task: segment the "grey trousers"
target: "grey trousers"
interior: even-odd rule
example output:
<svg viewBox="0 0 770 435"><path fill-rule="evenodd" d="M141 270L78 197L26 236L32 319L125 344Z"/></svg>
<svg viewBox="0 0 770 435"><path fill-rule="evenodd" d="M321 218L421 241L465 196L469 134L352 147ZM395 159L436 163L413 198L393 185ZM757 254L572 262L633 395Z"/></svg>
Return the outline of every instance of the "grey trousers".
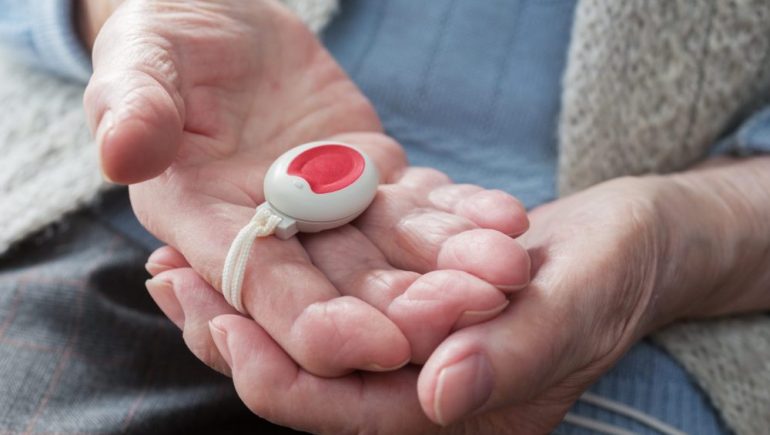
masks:
<svg viewBox="0 0 770 435"><path fill-rule="evenodd" d="M177 328L161 314L145 290L144 282L148 277L143 266L150 251L114 228L93 211L83 211L68 218L56 227L21 244L0 258L0 434L31 433L292 433L254 417L237 397L229 379L207 368L188 351Z"/></svg>

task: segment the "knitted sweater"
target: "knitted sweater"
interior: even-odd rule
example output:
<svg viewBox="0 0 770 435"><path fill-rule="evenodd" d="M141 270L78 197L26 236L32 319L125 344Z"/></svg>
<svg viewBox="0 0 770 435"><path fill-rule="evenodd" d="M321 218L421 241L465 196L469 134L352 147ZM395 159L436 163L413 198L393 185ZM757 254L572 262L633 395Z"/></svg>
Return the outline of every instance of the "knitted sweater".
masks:
<svg viewBox="0 0 770 435"><path fill-rule="evenodd" d="M565 194L617 176L681 170L705 157L720 134L765 103L770 87L770 33L765 26L770 15L770 3L762 0L721 1L659 0L647 1L581 0L577 8L565 78L560 125L560 189ZM695 378L709 395L731 429L740 434L768 433L770 419L770 316L758 315L674 325L654 336Z"/></svg>
<svg viewBox="0 0 770 435"><path fill-rule="evenodd" d="M720 134L757 108L770 87L770 35L763 26L770 14L770 4L760 0L738 0L731 2L694 2L686 0L620 1L610 0L582 0L578 4L565 79L560 130L560 189L565 194L620 175L681 170L702 158ZM107 186L100 177L95 147L86 129L82 108L82 86L65 82L0 59L0 84L0 99L6 108L19 108L0 117L0 238L0 254L17 241L90 202ZM730 427L738 433L763 433L770 424L770 316L747 316L738 318L674 325L654 337L692 373L714 402ZM315 30L322 28L336 8L336 0L284 0Z"/></svg>

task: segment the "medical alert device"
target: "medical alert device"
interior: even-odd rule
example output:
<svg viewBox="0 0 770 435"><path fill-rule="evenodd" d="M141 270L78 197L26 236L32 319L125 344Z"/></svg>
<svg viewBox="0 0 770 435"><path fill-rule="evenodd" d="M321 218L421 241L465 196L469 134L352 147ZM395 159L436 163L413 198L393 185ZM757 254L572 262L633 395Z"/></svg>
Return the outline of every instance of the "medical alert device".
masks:
<svg viewBox="0 0 770 435"><path fill-rule="evenodd" d="M282 155L269 167L264 180L264 190L265 202L257 207L255 215L240 231L231 244L222 272L222 289L225 300L242 313L246 313L242 303L241 290L249 253L256 238L274 235L281 239L287 239L299 232L313 233L342 226L358 217L372 202L376 194L379 178L376 168L368 156L354 146L336 142L313 142L293 148Z"/></svg>
<svg viewBox="0 0 770 435"><path fill-rule="evenodd" d="M317 232L341 226L355 219L370 205L376 193L379 177L375 166L365 154L355 147L347 144L326 142L313 142L293 148L282 155L269 167L264 180L264 193L266 201L261 207L269 208L273 213L282 219L275 229L275 235L282 239L286 239L298 232Z"/></svg>

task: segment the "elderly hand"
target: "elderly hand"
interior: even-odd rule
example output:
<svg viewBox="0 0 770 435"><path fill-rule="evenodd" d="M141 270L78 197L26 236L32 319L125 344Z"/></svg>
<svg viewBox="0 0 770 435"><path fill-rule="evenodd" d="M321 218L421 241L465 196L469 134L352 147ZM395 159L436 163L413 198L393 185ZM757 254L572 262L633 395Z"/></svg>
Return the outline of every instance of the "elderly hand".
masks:
<svg viewBox="0 0 770 435"><path fill-rule="evenodd" d="M456 331L440 344L421 369L411 366L390 373L350 375L339 379L321 379L299 368L261 326L236 316L217 293L191 271L180 256L166 247L154 255L155 260L166 264L165 279L169 280L178 298L178 305L160 303L164 310L184 313L184 329L203 329L208 322L219 353L210 353L203 361L231 374L241 399L257 414L278 423L309 431L334 433L347 432L419 433L439 430L438 422L450 433L546 433L558 424L571 405L590 384L613 365L630 346L653 327L672 319L654 302L670 298L665 294L669 258L668 209L662 209L659 202L670 192L671 182L662 178L627 178L608 182L537 209L530 214L531 228L521 239L533 257L533 280L528 288L514 295L508 308L495 319ZM188 339L190 347L206 345Z"/></svg>
<svg viewBox="0 0 770 435"><path fill-rule="evenodd" d="M263 330L307 372L331 377L357 369L377 371L398 367L410 361L422 362L450 331L494 317L508 304L505 293L527 285L530 259L510 236L524 232L528 225L523 207L507 194L466 185L454 185L440 172L407 168L401 147L384 134L372 107L304 25L274 1L126 1L103 26L94 46L94 74L85 96L86 109L98 135L105 174L116 182L133 183L129 191L138 218L153 234L178 250L205 282L218 289L226 252L236 233L248 222L263 199L262 179L269 164L285 150L302 143L327 138L358 144L375 160L384 183L368 213L354 224L320 234L281 241L271 237L255 242L244 283L244 303L256 328ZM171 279L161 275L147 285L158 301L171 297ZM206 328L207 345L190 345L198 355L207 358L215 347ZM184 321L186 337L190 338L192 322Z"/></svg>

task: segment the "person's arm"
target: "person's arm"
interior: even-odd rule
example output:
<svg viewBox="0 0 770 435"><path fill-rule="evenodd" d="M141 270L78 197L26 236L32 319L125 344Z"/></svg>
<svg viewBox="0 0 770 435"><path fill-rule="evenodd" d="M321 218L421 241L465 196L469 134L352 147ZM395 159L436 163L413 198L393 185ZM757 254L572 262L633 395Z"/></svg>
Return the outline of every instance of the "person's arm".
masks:
<svg viewBox="0 0 770 435"><path fill-rule="evenodd" d="M680 252L684 262L679 270L668 270L672 288L677 285L677 278L683 287L681 291L660 295L670 309L679 312L678 317L698 317L752 311L770 311L770 198L770 107L755 113L730 135L718 143L714 150L715 154L734 156L711 158L696 168L668 177L675 186L667 203L672 205L663 209L669 220L679 223L671 239L672 248ZM662 321L667 321L665 311L661 309Z"/></svg>
<svg viewBox="0 0 770 435"><path fill-rule="evenodd" d="M763 156L744 159L719 158L709 161L707 165L669 177L670 191L663 193L664 198L661 202L664 220L672 224L667 232L671 257L678 260L660 263L666 265L664 279L667 283L659 294L659 301L654 308L657 318L656 324L681 318L712 316L770 309L770 157Z"/></svg>
<svg viewBox="0 0 770 435"><path fill-rule="evenodd" d="M23 1L0 0L0 43L9 50L15 59L26 62L64 77L86 83L91 74L90 53L81 42L77 28L74 24L78 16L73 0L57 0Z"/></svg>
<svg viewBox="0 0 770 435"><path fill-rule="evenodd" d="M418 385L422 407L435 422L454 422L470 415L488 415L493 422L496 413L507 406L510 416L519 410L541 422L548 421L555 425L570 405L595 380L615 363L635 342L661 326L682 319L768 311L770 307L770 156L757 156L746 158L718 158L677 174L622 178L603 183L535 210L530 215L532 227L522 239L533 257L533 284L497 319L453 334L440 345L423 368ZM460 366L471 354L481 359L472 367ZM473 400L456 398L472 393ZM446 376L454 371L463 375Z"/></svg>

